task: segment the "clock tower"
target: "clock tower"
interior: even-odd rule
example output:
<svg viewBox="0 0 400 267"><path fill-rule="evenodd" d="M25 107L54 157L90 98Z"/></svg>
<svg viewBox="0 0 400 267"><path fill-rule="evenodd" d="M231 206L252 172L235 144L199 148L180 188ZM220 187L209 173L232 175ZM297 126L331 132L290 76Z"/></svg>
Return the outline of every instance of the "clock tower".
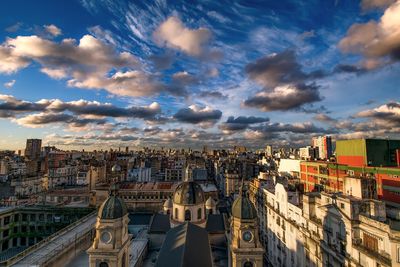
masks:
<svg viewBox="0 0 400 267"><path fill-rule="evenodd" d="M87 252L89 255L89 267L125 267L129 266L129 249L131 237L128 233L128 224L129 220L126 206L123 200L117 196L118 189L117 185L112 185L110 191L110 195L101 206L98 213L96 228L96 236L92 245Z"/></svg>
<svg viewBox="0 0 400 267"><path fill-rule="evenodd" d="M253 203L250 201L245 192L242 185L241 191L239 197L234 202L232 206L231 231L230 245L231 259L230 257L232 267L263 267L263 258L264 250L259 240L258 232L257 213Z"/></svg>

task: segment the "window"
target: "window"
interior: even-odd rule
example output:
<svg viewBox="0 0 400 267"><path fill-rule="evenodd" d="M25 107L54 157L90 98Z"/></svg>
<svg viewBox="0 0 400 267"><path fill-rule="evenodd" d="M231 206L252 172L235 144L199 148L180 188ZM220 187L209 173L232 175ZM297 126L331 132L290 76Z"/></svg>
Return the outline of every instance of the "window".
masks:
<svg viewBox="0 0 400 267"><path fill-rule="evenodd" d="M99 267L109 267L108 263L104 262L101 262L99 265Z"/></svg>
<svg viewBox="0 0 400 267"><path fill-rule="evenodd" d="M186 210L185 213L185 221L191 221L191 211L190 210Z"/></svg>
<svg viewBox="0 0 400 267"><path fill-rule="evenodd" d="M8 216L4 218L4 225L8 225L10 222L10 216Z"/></svg>
<svg viewBox="0 0 400 267"><path fill-rule="evenodd" d="M340 203L340 208L343 209L345 208L345 204L344 203Z"/></svg>
<svg viewBox="0 0 400 267"><path fill-rule="evenodd" d="M378 250L378 242L377 238L374 237L365 233L363 233L363 245L367 248L373 251L377 252Z"/></svg>
<svg viewBox="0 0 400 267"><path fill-rule="evenodd" d="M200 220L201 220L202 215L202 211L200 207L197 212L197 219Z"/></svg>
<svg viewBox="0 0 400 267"><path fill-rule="evenodd" d="M397 250L397 262L400 263L400 247L398 247Z"/></svg>
<svg viewBox="0 0 400 267"><path fill-rule="evenodd" d="M254 266L252 262L248 261L246 261L243 266L244 267L253 267Z"/></svg>
<svg viewBox="0 0 400 267"><path fill-rule="evenodd" d="M175 219L178 219L178 210L179 209L175 208Z"/></svg>

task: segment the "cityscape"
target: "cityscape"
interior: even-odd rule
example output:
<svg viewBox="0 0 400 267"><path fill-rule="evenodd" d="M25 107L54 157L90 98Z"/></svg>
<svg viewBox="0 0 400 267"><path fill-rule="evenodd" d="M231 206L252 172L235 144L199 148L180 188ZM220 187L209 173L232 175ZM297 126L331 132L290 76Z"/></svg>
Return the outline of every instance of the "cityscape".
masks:
<svg viewBox="0 0 400 267"><path fill-rule="evenodd" d="M0 2L0 267L271 267L400 267L400 0L248 1L109 0L11 1Z"/></svg>

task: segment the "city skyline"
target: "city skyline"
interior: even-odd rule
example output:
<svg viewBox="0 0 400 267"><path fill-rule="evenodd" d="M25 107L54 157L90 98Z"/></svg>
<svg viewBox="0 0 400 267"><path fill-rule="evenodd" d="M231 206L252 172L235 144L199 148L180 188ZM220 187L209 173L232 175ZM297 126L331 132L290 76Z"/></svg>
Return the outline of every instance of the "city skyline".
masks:
<svg viewBox="0 0 400 267"><path fill-rule="evenodd" d="M67 149L106 149L110 147L143 147L148 146L171 147L231 147L238 144L253 148L262 148L267 143L279 146L303 146L310 143L311 136L330 135L335 139L368 138L373 137L399 139L400 123L399 53L400 49L400 1L309 1L305 3L289 1L254 3L244 1L183 3L177 1L133 2L84 0L63 2L41 1L31 2L15 1L2 3L0 29L0 149L22 149L27 138L43 138L43 145L53 145Z"/></svg>

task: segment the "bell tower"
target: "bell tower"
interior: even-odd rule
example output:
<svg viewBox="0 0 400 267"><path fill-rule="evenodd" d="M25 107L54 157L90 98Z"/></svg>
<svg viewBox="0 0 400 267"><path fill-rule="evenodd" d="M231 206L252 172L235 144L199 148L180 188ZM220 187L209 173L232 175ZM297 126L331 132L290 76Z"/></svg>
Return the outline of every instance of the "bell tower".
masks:
<svg viewBox="0 0 400 267"><path fill-rule="evenodd" d="M117 196L118 187L114 183L111 187L109 196L101 206L98 213L96 228L96 236L92 245L87 252L89 255L89 267L125 267L129 266L129 248L131 240L131 236L128 233L128 224L129 220L126 206L122 199Z"/></svg>
<svg viewBox="0 0 400 267"><path fill-rule="evenodd" d="M258 232L257 213L253 203L250 201L245 192L242 184L239 197L234 202L232 206L230 249L231 255L230 259L232 267L263 267L263 258L264 250L259 240Z"/></svg>

